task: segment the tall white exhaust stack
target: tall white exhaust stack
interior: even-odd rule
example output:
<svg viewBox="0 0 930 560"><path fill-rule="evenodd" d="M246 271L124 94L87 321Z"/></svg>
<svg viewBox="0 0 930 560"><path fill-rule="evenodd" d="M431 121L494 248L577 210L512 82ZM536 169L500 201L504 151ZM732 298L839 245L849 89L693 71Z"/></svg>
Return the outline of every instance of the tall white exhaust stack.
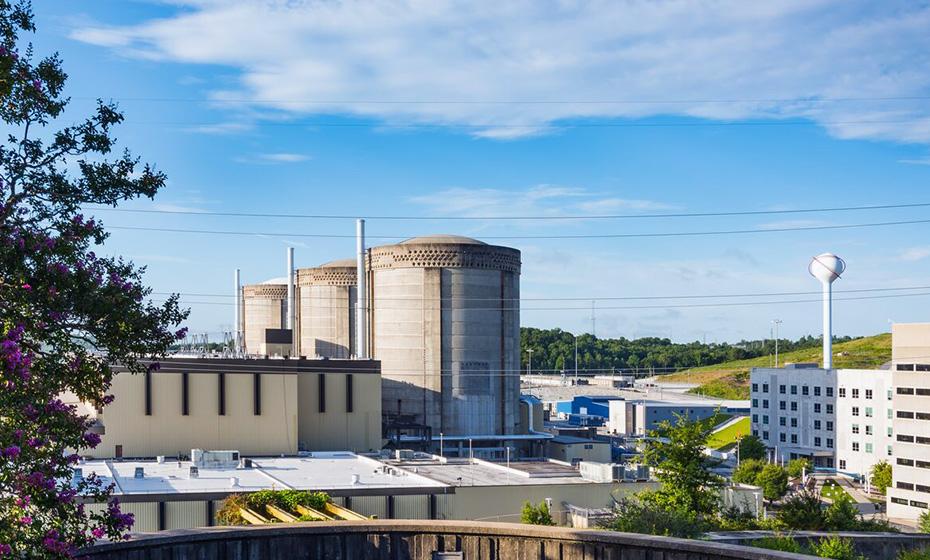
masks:
<svg viewBox="0 0 930 560"><path fill-rule="evenodd" d="M365 243L365 219L357 219L357 296L356 319L356 353L358 359L368 359L367 322L367 281L365 261L366 252Z"/></svg>
<svg viewBox="0 0 930 560"><path fill-rule="evenodd" d="M294 327L295 308L294 283L294 247L287 247L287 282L286 323L285 328L293 331Z"/></svg>
<svg viewBox="0 0 930 560"><path fill-rule="evenodd" d="M832 369L832 283L841 276L846 267L845 261L832 253L824 253L812 258L809 266L809 273L821 282L823 290L823 369Z"/></svg>
<svg viewBox="0 0 930 560"><path fill-rule="evenodd" d="M241 322L241 290L240 269L236 268L234 272L234 307L233 344L233 350L237 356L241 353L242 349Z"/></svg>

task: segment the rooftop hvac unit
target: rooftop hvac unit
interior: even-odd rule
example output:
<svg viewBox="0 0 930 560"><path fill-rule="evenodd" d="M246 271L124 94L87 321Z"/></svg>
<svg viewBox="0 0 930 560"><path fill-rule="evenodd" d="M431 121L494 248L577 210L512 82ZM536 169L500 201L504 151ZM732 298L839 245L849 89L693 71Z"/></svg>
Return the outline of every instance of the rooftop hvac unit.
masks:
<svg viewBox="0 0 930 560"><path fill-rule="evenodd" d="M72 471L72 484L77 484L83 481L83 470L80 468L74 468Z"/></svg>
<svg viewBox="0 0 930 560"><path fill-rule="evenodd" d="M253 463L252 459L248 458L242 458L241 460L240 467L243 469L249 469L253 468Z"/></svg>
<svg viewBox="0 0 930 560"><path fill-rule="evenodd" d="M408 449L399 449L395 451L395 460L411 460L415 459L416 455L414 450Z"/></svg>
<svg viewBox="0 0 930 560"><path fill-rule="evenodd" d="M240 458L240 453L236 450L216 450L206 451L199 449L192 449L191 454L192 463L201 468L212 469L234 469L238 467Z"/></svg>
<svg viewBox="0 0 930 560"><path fill-rule="evenodd" d="M199 468L196 466L190 466L189 469L189 478L191 479L195 479L199 478Z"/></svg>
<svg viewBox="0 0 930 560"><path fill-rule="evenodd" d="M134 474L134 478L139 479L145 478L144 477L144 467L135 467Z"/></svg>

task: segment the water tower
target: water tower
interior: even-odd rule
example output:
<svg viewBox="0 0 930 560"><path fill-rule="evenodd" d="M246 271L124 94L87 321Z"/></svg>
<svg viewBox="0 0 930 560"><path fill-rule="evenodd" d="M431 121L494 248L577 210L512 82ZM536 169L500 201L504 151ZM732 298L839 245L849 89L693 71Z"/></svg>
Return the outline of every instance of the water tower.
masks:
<svg viewBox="0 0 930 560"><path fill-rule="evenodd" d="M846 265L844 260L831 253L824 253L812 258L809 267L809 273L821 282L823 290L823 369L832 369L832 284L845 271Z"/></svg>

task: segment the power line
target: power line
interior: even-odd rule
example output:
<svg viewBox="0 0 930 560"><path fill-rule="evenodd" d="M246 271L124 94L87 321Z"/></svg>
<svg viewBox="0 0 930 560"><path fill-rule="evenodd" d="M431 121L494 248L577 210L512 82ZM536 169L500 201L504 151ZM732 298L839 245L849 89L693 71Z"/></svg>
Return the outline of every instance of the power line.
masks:
<svg viewBox="0 0 930 560"><path fill-rule="evenodd" d="M802 231L842 230L849 229L924 224L930 223L930 219L895 221L853 224L785 227L775 228L672 232L593 234L529 235L510 235L482 236L482 239L504 240L559 239L605 239L650 238L712 236L743 234L772 233ZM107 229L172 233L221 235L282 237L319 238L348 239L357 237L352 234L320 234L289 232L271 232L228 230L205 230L132 226L107 226ZM400 240L412 237L408 235L381 236L369 235L369 239Z"/></svg>
<svg viewBox="0 0 930 560"><path fill-rule="evenodd" d="M454 297L450 296L440 297L401 297L379 296L378 301L521 301L592 301L652 300L673 299L716 299L762 297L777 297L822 294L820 290L814 291L770 292L715 294L663 295L643 296L590 296L568 297L528 297L512 298L490 297ZM833 294L844 294L898 291L915 290L930 290L930 285L922 286L848 289L834 291ZM225 293L205 293L179 292L179 296L235 298L235 294ZM344 301L349 299L343 296L335 296L325 297L313 295L301 295L300 300L335 300ZM177 292L152 292L153 295L173 295Z"/></svg>
<svg viewBox="0 0 930 560"><path fill-rule="evenodd" d="M798 209L707 212L644 214L619 214L554 216L534 215L500 216L434 216L384 215L364 216L369 220L415 220L419 221L444 220L547 221L576 220L637 219L687 218L773 215L881 210L930 207L930 202L860 206L808 208ZM94 206L88 209L95 211L120 212L151 214L244 217L305 219L338 219L353 220L360 217L356 215L321 214L296 214L173 210L119 208Z"/></svg>

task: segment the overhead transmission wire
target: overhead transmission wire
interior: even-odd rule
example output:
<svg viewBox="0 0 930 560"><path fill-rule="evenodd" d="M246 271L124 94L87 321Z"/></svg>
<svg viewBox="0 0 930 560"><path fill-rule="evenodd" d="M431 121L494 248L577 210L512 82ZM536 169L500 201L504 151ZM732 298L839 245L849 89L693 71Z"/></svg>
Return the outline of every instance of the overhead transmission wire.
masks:
<svg viewBox="0 0 930 560"><path fill-rule="evenodd" d="M804 231L838 230L923 224L930 223L930 219L909 220L848 224L746 229L695 231L629 233L583 234L531 235L482 235L482 239L501 240L610 239L659 238L713 236ZM118 230L194 234L244 236L288 237L311 238L354 239L355 234L331 234L288 232L274 232L231 230L207 230L180 228L168 228L137 226L116 226L108 225L105 229ZM367 235L368 239L380 239L389 240L416 237L408 235Z"/></svg>
<svg viewBox="0 0 930 560"><path fill-rule="evenodd" d="M709 217L726 217L838 212L881 210L930 207L930 202L913 203L792 209L733 211L676 213L560 215L466 216L382 215L368 215L364 217L369 220L393 220L416 221L450 220L465 221L558 221L688 218ZM353 220L361 217L356 215L324 214L299 214L209 211L121 208L93 206L88 210L99 211L150 214L272 218L303 219L338 219Z"/></svg>

